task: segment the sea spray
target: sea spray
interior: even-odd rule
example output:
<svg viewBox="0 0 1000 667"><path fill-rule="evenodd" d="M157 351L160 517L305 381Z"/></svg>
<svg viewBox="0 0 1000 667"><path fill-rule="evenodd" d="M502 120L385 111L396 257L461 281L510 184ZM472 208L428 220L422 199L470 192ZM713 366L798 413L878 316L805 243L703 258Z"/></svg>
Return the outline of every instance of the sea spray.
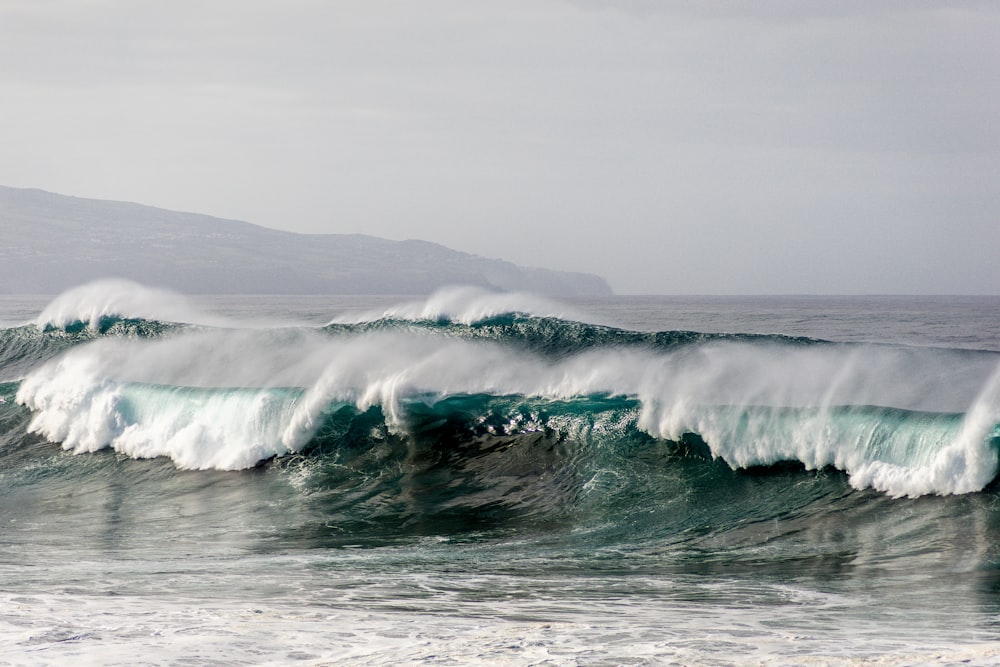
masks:
<svg viewBox="0 0 1000 667"><path fill-rule="evenodd" d="M436 321L460 323L467 325L500 315L516 313L529 314L534 317L550 317L565 319L578 316L576 309L543 297L527 293L509 292L494 292L476 287L451 287L441 289L429 297L397 305L378 311L369 311L349 316L341 316L332 320L331 324L346 324L386 320Z"/></svg>
<svg viewBox="0 0 1000 667"><path fill-rule="evenodd" d="M43 330L48 328L65 329L77 324L83 324L94 330L98 330L106 320L125 319L142 319L181 323L224 324L223 318L205 313L196 307L185 297L172 291L148 287L123 279L105 279L88 283L64 292L51 302L41 313L35 321L36 326Z"/></svg>
<svg viewBox="0 0 1000 667"><path fill-rule="evenodd" d="M950 437L922 446L926 461L917 472L907 467L877 460L857 466L851 482L858 486L869 486L898 495L897 489L906 489L906 495L914 496L932 493L942 493L942 489L957 494L979 491L996 477L1000 447L1000 364L984 384L982 390L962 417L960 425Z"/></svg>
<svg viewBox="0 0 1000 667"><path fill-rule="evenodd" d="M138 457L167 456L184 468L248 468L261 460L303 450L331 411L350 404L360 413L377 406L391 432L407 437L412 406L464 395L517 396L546 401L572 401L599 395L638 400L635 428L666 441L681 442L688 433L697 434L715 456L738 468L795 460L813 469L831 465L848 473L855 485L872 487L892 495L968 492L983 487L997 472L993 442L986 435L989 415L971 436L958 416L971 406L992 401L984 387L992 381L978 358L964 353L875 346L814 346L713 342L664 350L639 347L602 346L565 357L550 357L497 341L471 341L432 332L388 329L352 334L300 329L182 331L162 338L133 340L110 337L77 347L36 370L22 383L17 400L36 411L30 429L77 452L107 447ZM931 474L930 469L949 469L949 474Z"/></svg>

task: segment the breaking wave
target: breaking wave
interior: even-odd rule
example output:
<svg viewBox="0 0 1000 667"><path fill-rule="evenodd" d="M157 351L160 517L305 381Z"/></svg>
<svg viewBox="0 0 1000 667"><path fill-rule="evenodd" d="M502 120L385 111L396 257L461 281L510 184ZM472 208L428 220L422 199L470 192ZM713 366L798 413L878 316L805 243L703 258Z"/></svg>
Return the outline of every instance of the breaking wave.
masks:
<svg viewBox="0 0 1000 667"><path fill-rule="evenodd" d="M718 335L688 332L636 332L533 313L521 297L456 292L432 298L426 304L317 328L180 327L176 322L200 319L177 300L116 283L101 283L56 298L35 325L3 331L4 368L17 368L16 402L31 410L30 430L76 454L110 448L136 458L168 457L182 468L235 470L277 457L351 444L351 420L372 415L390 438L417 441L438 423L452 423L455 448L470 440L542 432L578 448L612 440L623 458L648 438L742 469L793 461L809 469L832 467L847 473L852 485L898 496L969 493L984 488L997 475L1000 428L1000 356L991 353L891 346L845 345L778 336ZM600 429L613 422L614 435Z"/></svg>

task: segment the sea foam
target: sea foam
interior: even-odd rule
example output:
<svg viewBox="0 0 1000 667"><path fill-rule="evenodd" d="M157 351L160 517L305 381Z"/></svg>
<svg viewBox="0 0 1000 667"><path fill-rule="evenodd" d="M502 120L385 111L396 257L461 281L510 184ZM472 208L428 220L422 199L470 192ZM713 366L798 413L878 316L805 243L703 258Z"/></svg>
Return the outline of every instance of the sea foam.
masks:
<svg viewBox="0 0 1000 667"><path fill-rule="evenodd" d="M985 374L982 358L942 351L870 346L797 346L772 343L718 342L667 350L603 347L556 359L497 342L463 340L402 329L333 336L315 330L218 330L183 331L164 338L129 340L109 337L77 347L36 369L22 383L16 399L36 412L29 428L77 453L109 446L136 457L168 456L181 467L237 469L254 465L260 460L302 450L330 410L349 404L361 412L377 405L392 432L407 436L407 401L419 400L429 405L447 397L476 394L566 400L595 395L635 397L641 405L635 426L660 439L679 441L687 433L699 433L713 454L736 468L796 460L812 469L829 465L848 472L855 487L870 487L894 495L963 493L980 489L996 475L997 455L990 434L997 417L996 362Z"/></svg>

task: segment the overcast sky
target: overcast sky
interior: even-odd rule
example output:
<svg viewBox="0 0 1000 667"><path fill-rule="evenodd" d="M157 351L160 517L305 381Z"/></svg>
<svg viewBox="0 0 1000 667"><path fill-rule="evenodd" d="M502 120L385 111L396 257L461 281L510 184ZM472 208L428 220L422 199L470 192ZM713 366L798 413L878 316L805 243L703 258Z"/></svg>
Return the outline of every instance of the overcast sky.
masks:
<svg viewBox="0 0 1000 667"><path fill-rule="evenodd" d="M205 213L303 233L365 233L393 239L417 238L520 264L599 273L620 293L1000 293L1000 2L923 2L916 0L741 1L587 0L0 0L0 184Z"/></svg>

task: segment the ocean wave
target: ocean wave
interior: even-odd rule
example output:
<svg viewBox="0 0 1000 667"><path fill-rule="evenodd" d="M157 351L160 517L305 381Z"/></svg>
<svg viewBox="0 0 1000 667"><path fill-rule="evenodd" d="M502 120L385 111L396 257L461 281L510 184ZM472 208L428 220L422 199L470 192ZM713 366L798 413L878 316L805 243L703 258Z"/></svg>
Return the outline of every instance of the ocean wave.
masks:
<svg viewBox="0 0 1000 667"><path fill-rule="evenodd" d="M105 332L115 322L123 320L197 324L219 326L225 323L223 319L204 312L191 304L187 298L172 291L147 287L127 280L109 278L88 283L64 292L48 304L34 323L41 330L56 329L77 331L85 327L95 331Z"/></svg>
<svg viewBox="0 0 1000 667"><path fill-rule="evenodd" d="M580 314L567 305L532 294L512 292L495 292L476 287L456 287L440 289L429 297L394 306L380 311L372 311L333 319L329 324L336 325L368 323L384 320L424 322L431 321L471 324L502 315L515 314L562 319L580 319Z"/></svg>
<svg viewBox="0 0 1000 667"><path fill-rule="evenodd" d="M801 345L779 340L716 340L664 348L597 343L570 354L550 354L498 336L485 341L388 326L376 330L340 332L303 329L249 330L182 330L157 338L104 337L70 349L33 370L21 383L16 399L35 413L29 429L78 453L109 447L135 457L168 456L182 468L249 468L264 459L309 450L331 414L346 406L360 414L376 408L393 438L414 439L427 427L413 416L423 409L431 422L442 417L436 410L472 396L563 406L535 425L573 440L582 437L576 421L551 421L570 407L585 410L584 422L598 418L606 408L592 412L592 396L634 403L632 431L664 442L690 442L694 433L709 453L737 469L794 460L811 469L832 466L847 473L853 486L873 488L894 496L965 493L983 489L997 474L996 424L1000 422L1000 381L996 355L878 346ZM487 423L495 417L491 407L470 410L469 423Z"/></svg>

